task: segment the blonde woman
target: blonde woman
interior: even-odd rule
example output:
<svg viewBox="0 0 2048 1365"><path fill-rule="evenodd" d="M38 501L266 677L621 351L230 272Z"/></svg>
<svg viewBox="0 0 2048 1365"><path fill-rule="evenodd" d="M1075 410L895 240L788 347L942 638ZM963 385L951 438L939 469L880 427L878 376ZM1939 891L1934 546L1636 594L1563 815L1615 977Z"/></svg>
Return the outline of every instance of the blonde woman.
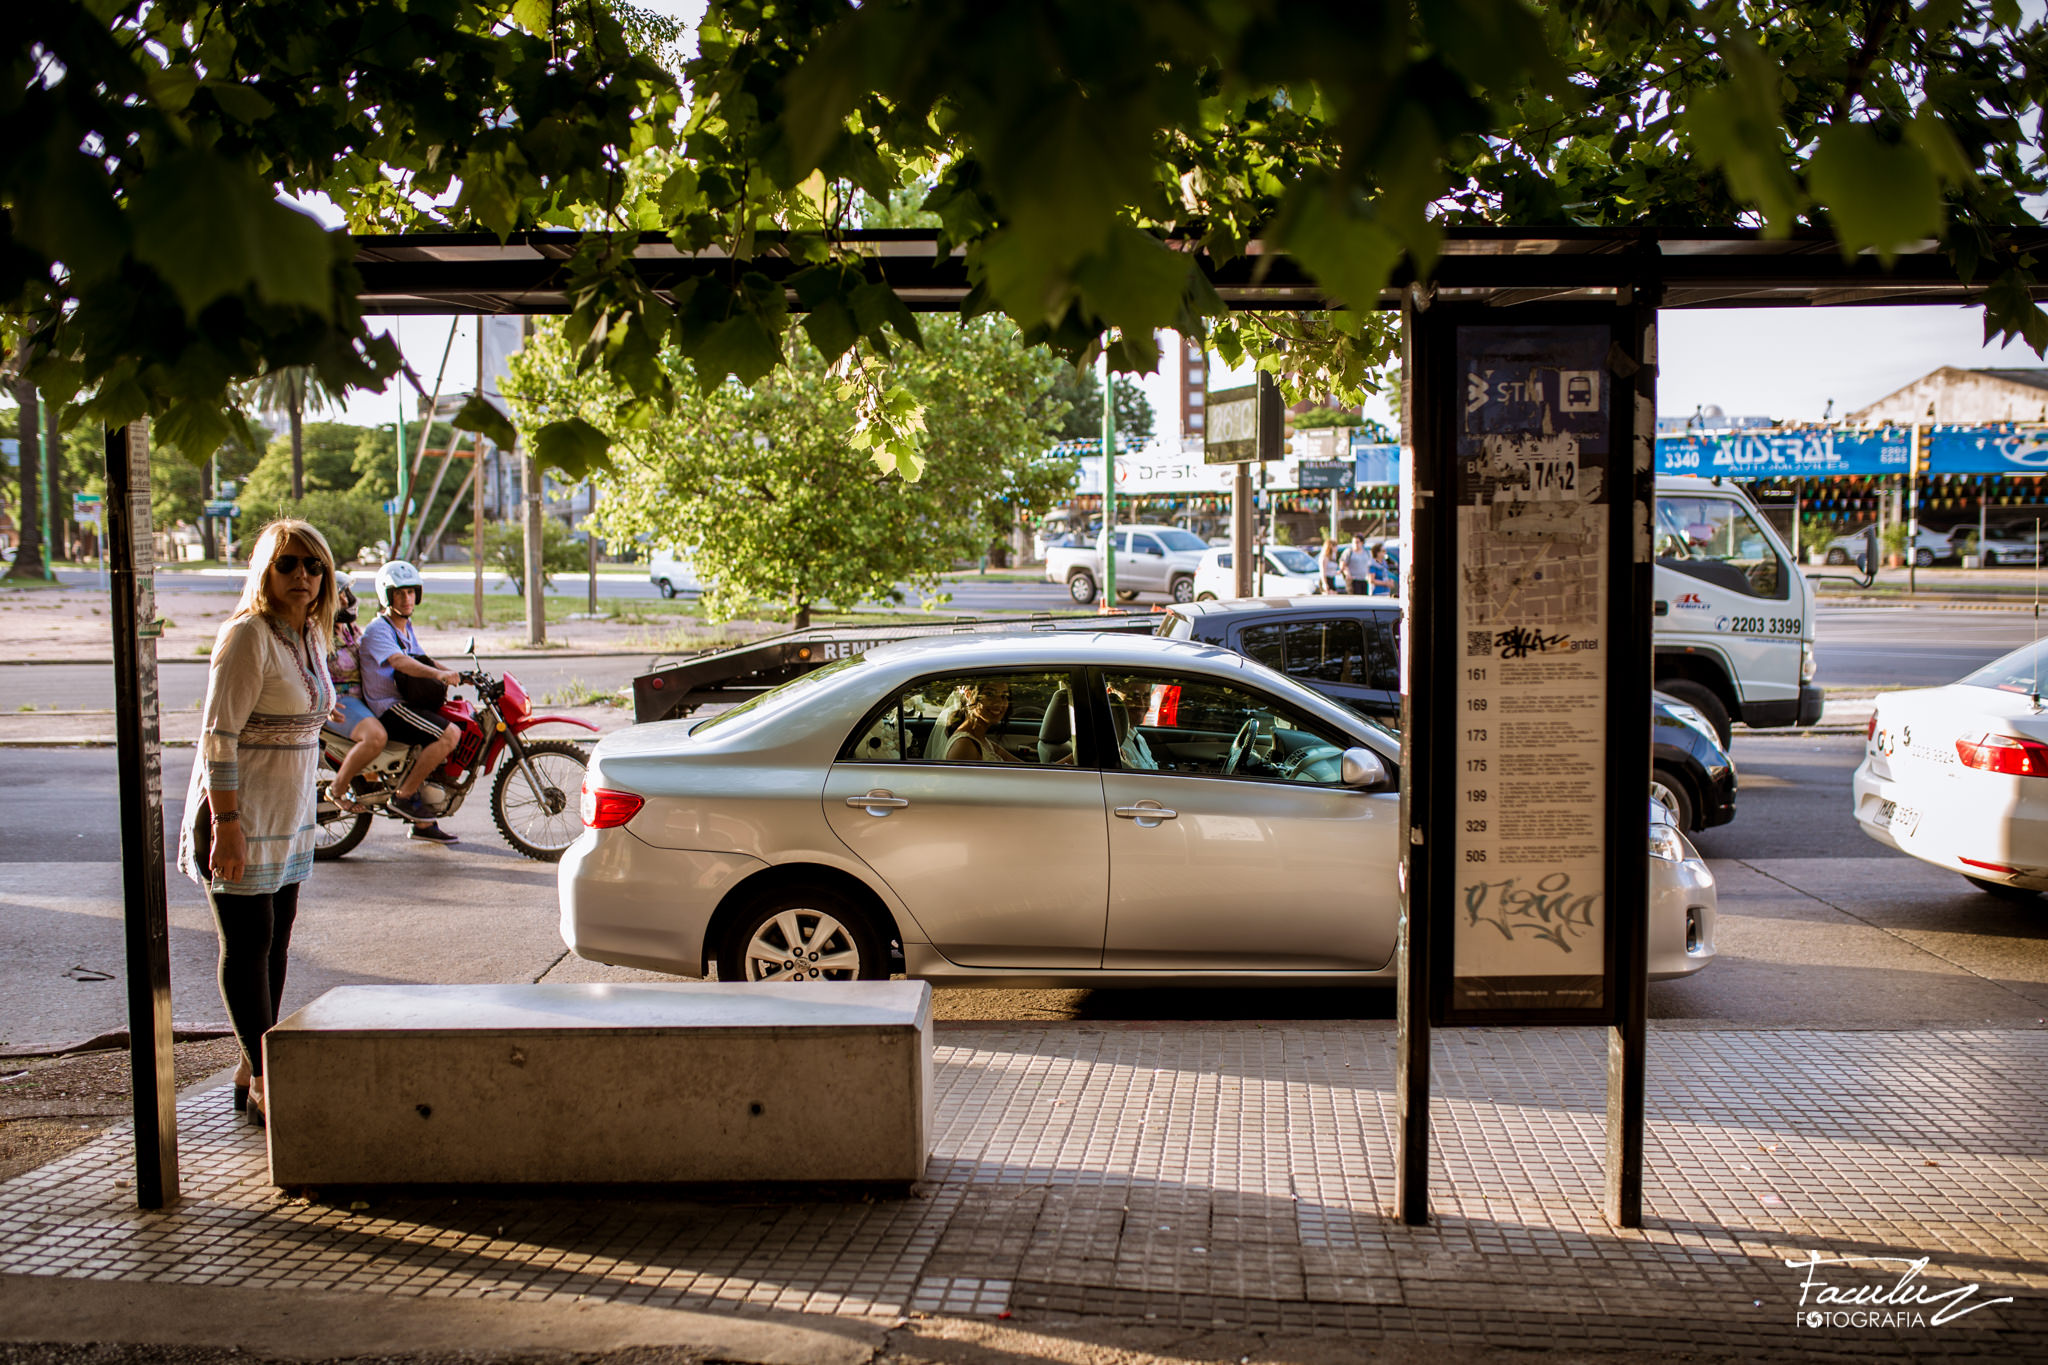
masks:
<svg viewBox="0 0 2048 1365"><path fill-rule="evenodd" d="M1319 569L1323 585L1323 591L1334 593L1344 591L1341 580L1342 564L1337 544L1334 538L1326 535L1323 539L1319 559Z"/></svg>
<svg viewBox="0 0 2048 1365"><path fill-rule="evenodd" d="M332 552L321 533L305 521L279 520L258 535L238 607L219 631L212 651L199 748L189 785L177 866L206 890L219 934L219 987L243 1054L235 1084L235 1103L257 1127L265 1123L261 1039L278 1018L299 888L311 870L319 733L337 698L326 664L337 603L336 577Z"/></svg>

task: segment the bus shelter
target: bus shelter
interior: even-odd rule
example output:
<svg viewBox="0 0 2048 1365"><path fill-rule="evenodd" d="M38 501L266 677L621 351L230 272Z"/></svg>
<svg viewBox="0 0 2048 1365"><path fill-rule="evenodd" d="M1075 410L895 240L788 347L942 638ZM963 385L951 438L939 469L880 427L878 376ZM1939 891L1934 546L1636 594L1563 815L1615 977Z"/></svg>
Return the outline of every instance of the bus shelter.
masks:
<svg viewBox="0 0 2048 1365"><path fill-rule="evenodd" d="M1430 1030L1474 1024L1601 1026L1608 1034L1606 1214L1617 1227L1641 1225L1646 986L1642 825L1649 747L1657 319L1660 309L1976 303L1987 283L1962 280L1932 242L1885 262L1868 253L1846 256L1828 235L1558 228L1451 230L1427 280L1400 270L1379 301L1406 321L1401 511L1409 634L1404 682L1397 1182L1393 1217L1427 1221ZM107 436L138 1203L156 1208L178 1196L168 968L146 438L126 428ZM358 238L360 307L370 315L566 313L575 233L529 233L508 238L455 234ZM941 255L926 231L850 233L844 242L914 310L957 311L970 288L961 254ZM1287 258L1267 256L1204 266L1230 309L1309 311L1331 304ZM641 281L660 292L740 265L720 251L687 254L649 233L634 252ZM800 267L767 239L743 268L783 280ZM1260 421L1257 458L1278 457L1278 422ZM2013 233L2014 250L2039 252L2048 232Z"/></svg>

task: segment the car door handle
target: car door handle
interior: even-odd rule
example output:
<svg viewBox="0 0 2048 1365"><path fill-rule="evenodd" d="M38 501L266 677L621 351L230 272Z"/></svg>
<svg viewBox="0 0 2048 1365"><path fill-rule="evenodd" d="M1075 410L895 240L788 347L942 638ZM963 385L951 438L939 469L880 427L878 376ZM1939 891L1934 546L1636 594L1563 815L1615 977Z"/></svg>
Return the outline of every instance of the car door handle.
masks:
<svg viewBox="0 0 2048 1365"><path fill-rule="evenodd" d="M1177 812L1152 801L1146 800L1130 806L1114 807L1114 813L1117 817L1132 820L1146 828L1156 827L1161 821L1177 818Z"/></svg>
<svg viewBox="0 0 2048 1365"><path fill-rule="evenodd" d="M898 797L883 789L876 789L864 795L852 796L845 799L845 804L850 807L865 809L871 816L886 817L891 810L906 808L911 804L908 799Z"/></svg>

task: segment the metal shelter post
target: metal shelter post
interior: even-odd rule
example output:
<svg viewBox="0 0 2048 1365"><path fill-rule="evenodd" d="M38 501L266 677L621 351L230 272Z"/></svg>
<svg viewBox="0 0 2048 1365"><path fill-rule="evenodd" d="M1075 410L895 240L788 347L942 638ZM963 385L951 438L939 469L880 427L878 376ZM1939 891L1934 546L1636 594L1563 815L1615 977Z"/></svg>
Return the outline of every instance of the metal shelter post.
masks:
<svg viewBox="0 0 2048 1365"><path fill-rule="evenodd" d="M179 1198L175 1081L170 984L156 638L162 633L154 602L147 424L138 422L106 432L105 449L107 539L104 552L111 578L110 607L113 648L130 1058L136 1150L136 1200L141 1209L158 1209Z"/></svg>
<svg viewBox="0 0 2048 1365"><path fill-rule="evenodd" d="M1408 639L1402 657L1402 725L1407 741L1407 766L1401 786L1401 852L1397 938L1396 1160L1393 1217L1416 1227L1428 1223L1429 1127L1431 1028L1428 991L1431 978L1430 871L1423 831L1438 825L1431 812L1450 803L1437 797L1430 767L1420 761L1414 740L1423 709L1416 703L1450 681L1438 679L1436 636L1440 612L1454 608L1455 602L1437 603L1448 591L1443 577L1422 567L1436 564L1441 538L1436 525L1449 502L1438 493L1447 472L1435 456L1446 444L1440 420L1445 404L1436 399L1438 384L1454 384L1452 356L1424 323L1429 297L1411 289L1403 309L1403 376L1407 391L1401 406L1402 441L1408 457L1401 461L1401 503L1410 518L1401 571Z"/></svg>

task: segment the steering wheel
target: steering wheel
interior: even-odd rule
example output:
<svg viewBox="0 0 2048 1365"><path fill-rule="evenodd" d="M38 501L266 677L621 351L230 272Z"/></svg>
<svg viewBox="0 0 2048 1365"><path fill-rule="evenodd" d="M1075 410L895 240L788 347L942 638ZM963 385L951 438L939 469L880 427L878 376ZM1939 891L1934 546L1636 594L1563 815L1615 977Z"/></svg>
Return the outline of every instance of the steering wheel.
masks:
<svg viewBox="0 0 2048 1365"><path fill-rule="evenodd" d="M1257 736L1257 722L1255 718L1247 720L1232 740L1228 758L1224 770L1224 775L1234 774L1238 769L1244 757L1251 752Z"/></svg>

